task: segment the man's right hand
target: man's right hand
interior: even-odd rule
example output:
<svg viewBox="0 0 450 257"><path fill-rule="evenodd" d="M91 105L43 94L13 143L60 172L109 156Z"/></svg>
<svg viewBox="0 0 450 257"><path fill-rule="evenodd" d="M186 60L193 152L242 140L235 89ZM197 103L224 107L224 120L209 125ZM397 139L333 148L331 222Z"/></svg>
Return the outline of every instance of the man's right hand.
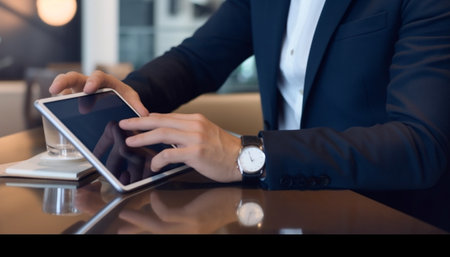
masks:
<svg viewBox="0 0 450 257"><path fill-rule="evenodd" d="M136 91L126 84L112 76L101 71L94 71L90 77L76 72L70 72L58 75L54 80L48 91L53 95L59 94L65 90L70 89L74 92L78 92L93 93L102 88L111 88L117 91L141 116L148 116L149 113L142 103L139 96Z"/></svg>

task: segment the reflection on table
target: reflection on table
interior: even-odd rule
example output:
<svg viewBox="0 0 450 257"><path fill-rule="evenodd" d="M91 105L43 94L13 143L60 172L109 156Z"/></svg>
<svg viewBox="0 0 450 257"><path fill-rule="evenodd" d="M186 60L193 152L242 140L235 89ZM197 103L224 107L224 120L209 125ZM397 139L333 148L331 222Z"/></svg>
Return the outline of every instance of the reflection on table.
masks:
<svg viewBox="0 0 450 257"><path fill-rule="evenodd" d="M241 233L252 234L355 234L442 233L442 231L395 210L348 190L328 191L265 191L254 188L242 188L237 185L222 185L208 181L193 171L161 185L135 193L116 203L87 229L79 228L84 233L109 233L193 234L237 234ZM77 206L83 213L99 213L107 203L100 193L102 186L109 186L104 183L94 183L78 189L81 206ZM248 202L251 208L239 217L239 208Z"/></svg>
<svg viewBox="0 0 450 257"><path fill-rule="evenodd" d="M349 190L291 191L268 191L255 188L242 188L240 184L223 184L212 182L194 171L190 171L157 184L128 194L119 194L98 174L74 182L32 179L8 178L0 178L0 234L59 234L64 233L95 234L269 234L440 234L444 231L382 204ZM37 129L0 138L0 164L26 159L44 150L43 130Z"/></svg>

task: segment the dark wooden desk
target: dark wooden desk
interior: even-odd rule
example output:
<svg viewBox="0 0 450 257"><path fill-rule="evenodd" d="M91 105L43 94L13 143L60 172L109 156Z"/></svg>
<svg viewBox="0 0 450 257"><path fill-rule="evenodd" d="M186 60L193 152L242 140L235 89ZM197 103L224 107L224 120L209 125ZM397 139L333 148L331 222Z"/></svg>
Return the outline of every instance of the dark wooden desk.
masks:
<svg viewBox="0 0 450 257"><path fill-rule="evenodd" d="M191 171L160 184L131 194L123 195L118 194L101 178L83 180L78 183L65 183L56 181L9 178L0 178L0 234L13 234L110 233L174 233L238 234L242 233L331 234L442 234L444 231L382 204L349 190L324 191L266 191L258 189L243 189L238 185L223 185L212 182ZM0 138L0 164L26 159L45 150L43 133L41 129L35 129ZM236 213L236 209L241 200L257 202L263 209L264 216L259 225L246 227L239 222ZM73 203L77 212L63 215L52 214L49 194L58 191L70 191L73 195Z"/></svg>

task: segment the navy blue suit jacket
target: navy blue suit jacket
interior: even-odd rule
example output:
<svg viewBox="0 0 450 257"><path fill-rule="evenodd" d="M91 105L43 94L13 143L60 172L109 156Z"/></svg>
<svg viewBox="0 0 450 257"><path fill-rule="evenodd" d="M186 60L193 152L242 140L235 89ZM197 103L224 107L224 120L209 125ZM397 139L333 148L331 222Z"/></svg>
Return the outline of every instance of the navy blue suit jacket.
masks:
<svg viewBox="0 0 450 257"><path fill-rule="evenodd" d="M281 46L285 32L289 5L289 0L228 0L195 34L176 47L129 75L125 81L138 91L150 111L168 112L200 94L217 90L233 70L247 57L254 55L256 61L265 129L261 132L267 157L266 166L266 177L262 184L266 189L339 189L374 190L381 197L388 192L389 200L396 193L399 202L410 202L404 210L421 209L427 216L429 212L417 198L429 205L431 199L449 198L450 185L448 178L450 151L450 1L430 0L326 0L313 40L306 73L301 129L292 131L277 131L279 95L277 84Z"/></svg>

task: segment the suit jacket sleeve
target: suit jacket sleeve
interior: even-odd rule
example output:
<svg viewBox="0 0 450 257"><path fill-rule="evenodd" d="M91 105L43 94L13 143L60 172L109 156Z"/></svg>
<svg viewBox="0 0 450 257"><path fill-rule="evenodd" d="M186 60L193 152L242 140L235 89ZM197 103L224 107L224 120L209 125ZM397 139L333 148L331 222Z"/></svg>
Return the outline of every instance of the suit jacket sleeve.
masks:
<svg viewBox="0 0 450 257"><path fill-rule="evenodd" d="M196 31L192 37L186 39L179 45L171 49L162 56L155 59L136 71L128 75L124 82L134 88L139 94L143 103L152 112L170 112L184 103L203 93L215 91L221 86L232 71L242 62L252 54L252 47L249 6L247 1L225 1L216 13L200 28Z"/></svg>

